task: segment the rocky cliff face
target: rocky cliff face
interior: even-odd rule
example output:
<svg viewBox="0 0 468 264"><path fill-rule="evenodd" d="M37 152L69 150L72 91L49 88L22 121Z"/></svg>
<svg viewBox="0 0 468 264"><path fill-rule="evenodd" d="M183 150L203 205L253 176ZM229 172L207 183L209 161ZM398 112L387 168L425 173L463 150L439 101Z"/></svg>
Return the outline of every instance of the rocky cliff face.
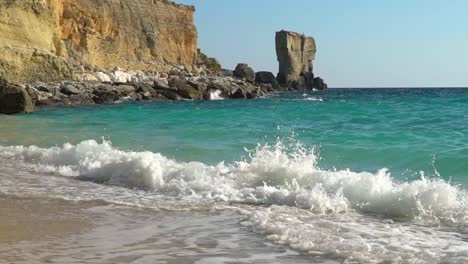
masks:
<svg viewBox="0 0 468 264"><path fill-rule="evenodd" d="M283 30L276 33L276 47L277 57L279 64L279 72L277 78L281 85L297 89L310 89L315 88L324 89L321 87L317 87L317 83L314 79L313 68L313 61L315 58L316 50L316 44L313 37L309 37L293 32Z"/></svg>
<svg viewBox="0 0 468 264"><path fill-rule="evenodd" d="M0 74L15 82L26 82L38 80L47 81L74 78L75 74L86 69L101 68L108 69L117 66L132 70L169 71L172 64L182 64L191 65L195 63L197 58L197 32L193 22L194 7L175 4L166 0L4 0L0 0Z"/></svg>

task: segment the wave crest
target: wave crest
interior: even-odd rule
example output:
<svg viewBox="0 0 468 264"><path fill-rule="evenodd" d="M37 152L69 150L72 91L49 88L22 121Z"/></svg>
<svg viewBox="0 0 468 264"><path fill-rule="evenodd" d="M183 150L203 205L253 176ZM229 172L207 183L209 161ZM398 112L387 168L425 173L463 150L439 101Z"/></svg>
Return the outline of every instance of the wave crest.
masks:
<svg viewBox="0 0 468 264"><path fill-rule="evenodd" d="M427 179L423 177L419 180L408 182L401 182L394 179L385 168L376 173L344 171L326 171L317 167L317 156L313 149L309 149L298 143L286 147L280 140L274 145L260 145L253 151L248 152L248 158L231 164L220 163L214 167L198 162L179 162L157 153L149 152L132 152L115 149L109 141L99 143L93 140L88 140L75 145L67 143L60 147L45 148L20 146L0 147L0 157L20 159L26 162L35 164L38 170L45 171L111 185L142 189L160 194L180 197L261 205L285 205L309 210L314 213L324 214L354 211L397 219L420 219L438 223L463 224L467 223L466 191L441 179Z"/></svg>

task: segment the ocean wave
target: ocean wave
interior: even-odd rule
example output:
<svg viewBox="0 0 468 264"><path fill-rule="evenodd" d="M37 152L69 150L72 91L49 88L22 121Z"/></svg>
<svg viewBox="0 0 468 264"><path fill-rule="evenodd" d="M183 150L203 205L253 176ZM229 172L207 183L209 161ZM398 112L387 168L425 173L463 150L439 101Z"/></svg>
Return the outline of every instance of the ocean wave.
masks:
<svg viewBox="0 0 468 264"><path fill-rule="evenodd" d="M323 99L318 97L316 97L310 96L312 97L307 96L306 97L299 99L291 99L294 101L316 101L323 102Z"/></svg>
<svg viewBox="0 0 468 264"><path fill-rule="evenodd" d="M125 151L114 148L110 142L105 141L99 143L91 139L75 145L67 143L61 147L43 148L32 146L14 146L0 147L0 157L21 160L34 165L36 170L116 186L139 189L167 196L185 198L267 206L282 205L305 210L318 215L340 214L349 212L401 220L419 220L437 224L462 225L468 223L466 202L468 197L464 190L441 179L427 179L422 176L420 180L405 182L396 181L385 168L376 173L344 171L327 171L317 167L318 157L312 148L308 148L298 143L288 147L279 140L275 145L260 145L254 150L248 152L248 158L231 164L220 163L212 166L199 162L180 162L166 157L159 153Z"/></svg>

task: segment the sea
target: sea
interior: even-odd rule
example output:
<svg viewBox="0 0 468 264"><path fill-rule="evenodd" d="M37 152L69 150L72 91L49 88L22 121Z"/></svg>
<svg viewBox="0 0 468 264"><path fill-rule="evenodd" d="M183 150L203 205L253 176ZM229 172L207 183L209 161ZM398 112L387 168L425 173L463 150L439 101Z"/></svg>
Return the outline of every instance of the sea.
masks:
<svg viewBox="0 0 468 264"><path fill-rule="evenodd" d="M0 263L468 263L468 89L446 88L374 88L280 93L253 100L224 100L215 93L210 101L156 102L124 102L108 105L44 108L34 113L0 117Z"/></svg>

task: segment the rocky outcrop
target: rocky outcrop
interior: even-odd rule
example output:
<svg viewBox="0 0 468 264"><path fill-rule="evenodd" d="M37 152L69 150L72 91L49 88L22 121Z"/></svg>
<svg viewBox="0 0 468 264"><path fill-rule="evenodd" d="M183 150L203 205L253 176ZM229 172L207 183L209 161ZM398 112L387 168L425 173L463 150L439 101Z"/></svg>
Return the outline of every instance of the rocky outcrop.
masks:
<svg viewBox="0 0 468 264"><path fill-rule="evenodd" d="M24 87L12 84L8 82L3 78L0 77L0 114L11 114L24 113L22 112L28 113L34 111L35 107L30 96Z"/></svg>
<svg viewBox="0 0 468 264"><path fill-rule="evenodd" d="M46 82L34 82L24 86L14 85L4 81L5 85L0 82L0 113L12 114L22 112L29 112L34 110L34 105L41 107L71 105L109 104L130 101L173 101L196 100L227 99L251 99L266 95L268 91L247 81L229 76L224 77L211 75L199 76L187 75L172 75L163 74L155 76L148 76L134 81L124 82L82 82L76 81ZM14 87L5 89L2 87Z"/></svg>
<svg viewBox="0 0 468 264"><path fill-rule="evenodd" d="M255 80L255 70L254 72L253 68L249 67L248 64L243 63L239 63L236 67L233 73L234 77L240 78L253 83Z"/></svg>
<svg viewBox="0 0 468 264"><path fill-rule="evenodd" d="M176 65L194 65L197 59L197 32L193 22L194 7L175 4L166 0L28 0L0 0L0 74L15 82L48 81L70 79L83 72L110 69L118 66L131 70L154 71L168 72Z"/></svg>
<svg viewBox="0 0 468 264"><path fill-rule="evenodd" d="M313 86L315 89L322 90L328 89L328 85L326 84L322 78L318 77L317 77L315 78L314 78L313 82Z"/></svg>
<svg viewBox="0 0 468 264"><path fill-rule="evenodd" d="M279 64L279 71L277 77L278 82L283 86L289 87L295 89L311 89L315 88L319 89L327 85L314 86L317 82L314 81L313 66L313 60L315 59L316 49L315 39L298 33L283 30L276 33L276 51Z"/></svg>
<svg viewBox="0 0 468 264"><path fill-rule="evenodd" d="M271 85L272 89L279 89L280 87L280 86L276 78L273 73L265 71L260 71L255 74L255 82L260 85L261 84L267 84Z"/></svg>

